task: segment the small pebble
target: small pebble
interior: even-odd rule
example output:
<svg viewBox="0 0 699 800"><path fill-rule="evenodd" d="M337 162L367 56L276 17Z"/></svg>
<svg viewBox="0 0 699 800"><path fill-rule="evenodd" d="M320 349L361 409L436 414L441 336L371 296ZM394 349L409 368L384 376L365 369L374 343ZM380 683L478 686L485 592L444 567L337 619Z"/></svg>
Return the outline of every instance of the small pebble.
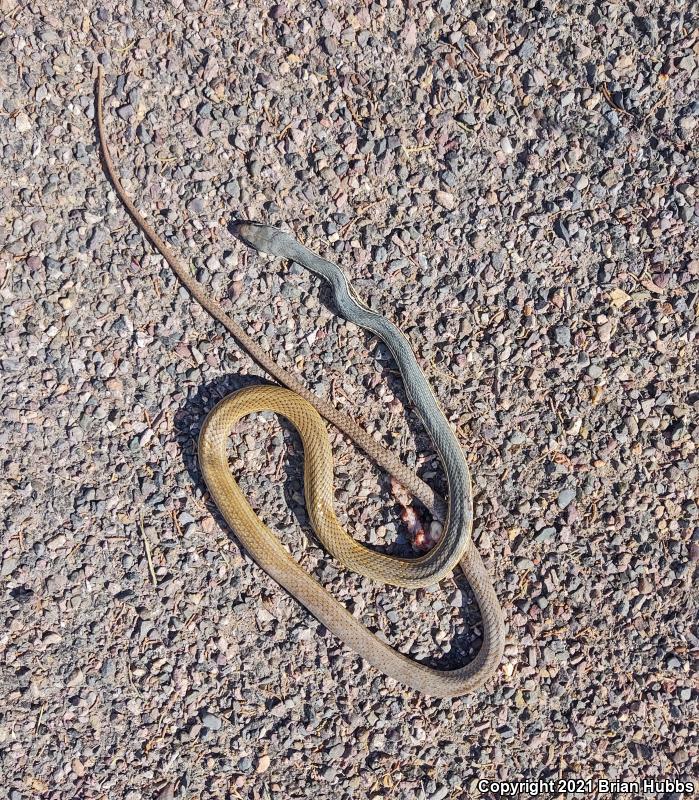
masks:
<svg viewBox="0 0 699 800"><path fill-rule="evenodd" d="M202 724L208 729L212 731L217 731L221 729L222 725L221 719L217 716L209 712L203 712L201 715L201 720Z"/></svg>

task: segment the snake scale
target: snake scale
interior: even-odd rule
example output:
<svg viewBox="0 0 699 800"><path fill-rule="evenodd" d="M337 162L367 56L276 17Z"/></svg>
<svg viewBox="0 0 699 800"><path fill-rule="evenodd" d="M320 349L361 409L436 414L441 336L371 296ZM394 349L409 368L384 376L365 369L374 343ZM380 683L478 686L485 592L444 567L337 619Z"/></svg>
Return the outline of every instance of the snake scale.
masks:
<svg viewBox="0 0 699 800"><path fill-rule="evenodd" d="M471 538L472 496L469 472L458 440L440 409L405 337L394 324L367 308L356 296L341 268L310 251L285 232L269 226L245 222L236 223L232 230L241 240L258 251L295 262L326 280L332 289L336 308L343 317L378 336L389 348L400 369L410 403L418 413L444 466L449 493L443 538L431 551L411 560L377 553L351 538L338 523L333 507L333 459L323 417L347 434L356 444L433 512L439 512L444 504L435 492L348 416L308 390L299 380L278 365L205 290L136 208L121 184L110 154L103 118L103 71L99 66L96 87L96 118L104 165L121 202L188 291L281 386L257 385L229 394L207 416L199 437L199 462L209 492L230 527L258 565L291 594L344 643L385 674L418 691L436 697L452 697L475 690L494 674L502 657L505 635L503 615L487 571ZM322 543L343 565L373 579L410 589L436 583L460 564L476 598L484 623L481 650L466 666L453 670L434 669L407 658L368 630L292 558L275 534L260 521L230 473L226 448L230 435L240 417L259 411L273 411L287 418L298 430L304 446L304 485L309 518Z"/></svg>

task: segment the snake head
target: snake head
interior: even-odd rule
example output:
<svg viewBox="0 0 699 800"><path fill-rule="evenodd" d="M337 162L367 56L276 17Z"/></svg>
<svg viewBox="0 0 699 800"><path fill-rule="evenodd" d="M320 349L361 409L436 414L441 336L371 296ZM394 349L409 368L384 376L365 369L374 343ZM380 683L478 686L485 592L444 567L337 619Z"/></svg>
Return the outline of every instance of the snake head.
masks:
<svg viewBox="0 0 699 800"><path fill-rule="evenodd" d="M285 253L285 244L291 237L283 231L277 228L260 223L249 221L237 221L230 224L230 232L246 244L259 252L280 257L289 257Z"/></svg>

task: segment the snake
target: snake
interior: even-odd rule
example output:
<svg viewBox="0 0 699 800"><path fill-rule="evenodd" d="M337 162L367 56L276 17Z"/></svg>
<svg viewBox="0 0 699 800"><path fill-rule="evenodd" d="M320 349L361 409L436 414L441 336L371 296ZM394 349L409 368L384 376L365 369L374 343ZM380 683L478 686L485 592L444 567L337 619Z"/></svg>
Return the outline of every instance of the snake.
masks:
<svg viewBox="0 0 699 800"><path fill-rule="evenodd" d="M355 540L341 525L334 510L334 468L330 442L323 418L350 437L365 453L436 515L444 514L444 501L394 454L374 438L354 419L308 389L300 380L276 363L207 291L140 212L123 187L112 158L104 123L102 65L98 65L95 101L98 137L104 168L119 200L192 297L217 321L279 385L262 384L241 389L226 396L207 415L198 438L198 461L208 492L227 524L256 563L344 644L384 674L414 690L432 697L449 698L475 691L497 672L505 648L505 619L489 575L472 538L473 506L470 472L459 441L443 413L408 342L397 326L365 305L340 267L306 248L291 235L276 227L241 220L231 224L231 232L253 250L295 263L325 280L331 288L335 308L343 318L377 336L389 349L401 374L409 406L417 412L443 465L448 490L442 538L430 551L412 559L381 553ZM304 492L309 519L317 537L342 566L376 581L410 589L438 584L459 565L478 604L482 622L482 643L476 655L465 665L455 669L438 669L411 659L374 634L291 556L276 534L259 519L230 471L227 451L231 435L242 416L269 410L287 419L300 435L304 454Z"/></svg>

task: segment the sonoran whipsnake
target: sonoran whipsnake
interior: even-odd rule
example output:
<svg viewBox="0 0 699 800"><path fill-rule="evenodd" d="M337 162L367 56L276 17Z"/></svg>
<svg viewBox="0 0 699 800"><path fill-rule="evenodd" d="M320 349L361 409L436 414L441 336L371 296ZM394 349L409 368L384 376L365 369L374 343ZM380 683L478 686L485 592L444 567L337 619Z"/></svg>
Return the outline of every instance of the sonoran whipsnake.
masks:
<svg viewBox="0 0 699 800"><path fill-rule="evenodd" d="M472 691L484 683L497 669L504 648L504 623L501 608L479 554L471 539L472 511L470 476L460 445L436 401L404 335L394 325L359 302L341 269L311 252L278 228L246 222L237 223L233 230L240 239L257 250L298 263L329 282L340 315L377 335L390 349L401 371L409 399L419 414L443 463L448 484L448 509L442 539L430 552L411 560L379 554L352 539L341 527L333 510L333 463L328 436L320 414L350 437L369 456L433 511L442 505L431 489L353 420L313 393L280 366L208 295L133 204L116 174L104 129L102 67L98 68L96 108L98 131L106 171L122 203L192 296L233 335L254 360L283 386L260 385L241 390L224 398L209 414L199 436L199 462L211 496L236 535L258 564L343 642L384 673L414 689L433 696L450 697ZM468 665L454 670L436 670L405 657L369 631L292 558L276 536L258 518L230 473L227 454L228 437L241 416L266 409L285 416L298 430L303 441L306 503L313 527L325 546L343 565L376 580L411 588L435 584L460 564L479 605L483 623L483 641L480 651Z"/></svg>

